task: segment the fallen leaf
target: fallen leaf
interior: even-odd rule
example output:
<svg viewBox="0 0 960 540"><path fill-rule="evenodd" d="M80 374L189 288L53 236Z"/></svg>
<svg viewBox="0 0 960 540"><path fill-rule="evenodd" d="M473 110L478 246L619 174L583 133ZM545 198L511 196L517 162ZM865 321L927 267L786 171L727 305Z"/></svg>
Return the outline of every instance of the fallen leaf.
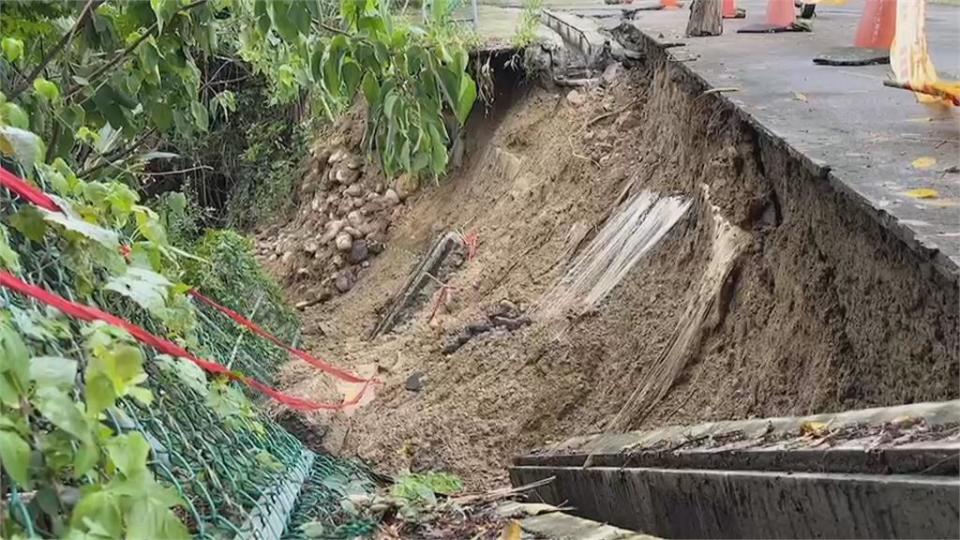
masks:
<svg viewBox="0 0 960 540"><path fill-rule="evenodd" d="M935 158L927 156L923 156L916 159L912 162L912 166L916 169L923 170L928 169L934 166L937 162Z"/></svg>
<svg viewBox="0 0 960 540"><path fill-rule="evenodd" d="M803 94L799 92L793 92L794 98L795 99L804 103L808 102L808 97Z"/></svg>
<svg viewBox="0 0 960 540"><path fill-rule="evenodd" d="M521 536L521 529L520 525L518 521L510 521L504 528L500 537L500 540L520 540Z"/></svg>
<svg viewBox="0 0 960 540"><path fill-rule="evenodd" d="M822 422L812 421L806 421L801 424L800 429L800 435L817 438L822 437L827 433L827 424Z"/></svg>
<svg viewBox="0 0 960 540"><path fill-rule="evenodd" d="M934 199L939 197L939 193L935 189L927 188L917 188L907 191L906 194L908 196L917 199Z"/></svg>

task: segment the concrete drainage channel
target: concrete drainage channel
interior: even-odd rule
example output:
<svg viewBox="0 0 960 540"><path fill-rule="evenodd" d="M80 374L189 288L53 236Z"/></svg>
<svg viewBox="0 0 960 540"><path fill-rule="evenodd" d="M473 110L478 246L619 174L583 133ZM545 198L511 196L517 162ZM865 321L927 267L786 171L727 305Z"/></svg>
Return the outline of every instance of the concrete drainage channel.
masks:
<svg viewBox="0 0 960 540"><path fill-rule="evenodd" d="M537 489L532 499L574 508L573 514L624 528L666 538L803 537L862 538L954 538L960 528L960 400L799 417L764 419L669 427L651 431L581 437L516 458L509 472L513 485L522 485L554 476L554 481Z"/></svg>

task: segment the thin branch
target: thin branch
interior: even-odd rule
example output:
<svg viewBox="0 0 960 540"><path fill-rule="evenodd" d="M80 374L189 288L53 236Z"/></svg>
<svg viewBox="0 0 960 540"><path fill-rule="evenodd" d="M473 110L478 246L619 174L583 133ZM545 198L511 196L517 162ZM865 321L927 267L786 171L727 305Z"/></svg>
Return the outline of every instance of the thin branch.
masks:
<svg viewBox="0 0 960 540"><path fill-rule="evenodd" d="M329 25L323 22L319 22L320 26L324 29L333 33L349 36L353 37L353 35L343 30Z"/></svg>
<svg viewBox="0 0 960 540"><path fill-rule="evenodd" d="M54 58L57 54L68 46L79 29L90 17L92 12L106 0L88 0L77 20L68 32L64 34L52 49L46 53L38 66L25 77L23 83L14 89L8 99L13 100L29 86Z"/></svg>
<svg viewBox="0 0 960 540"><path fill-rule="evenodd" d="M120 63L138 47L143 42L154 35L158 29L158 25L156 21L154 24L150 26L144 34L133 43L87 77L88 82L91 82ZM172 15L175 16L179 14L195 8L206 3L208 0L196 0L196 1L181 8ZM76 85L68 91L65 100L69 100L83 89L84 85Z"/></svg>
<svg viewBox="0 0 960 540"><path fill-rule="evenodd" d="M181 174L194 171L201 170L214 170L214 168L210 166L204 165L196 166L184 169L169 171L153 172L145 171L145 174L152 177L161 176L165 176Z"/></svg>
<svg viewBox="0 0 960 540"><path fill-rule="evenodd" d="M141 146L148 137L156 133L156 129L152 128L142 134L127 147L125 149L105 155L101 155L101 161L89 168L77 174L78 177L86 177L95 172L103 168L111 165L115 162L124 158Z"/></svg>

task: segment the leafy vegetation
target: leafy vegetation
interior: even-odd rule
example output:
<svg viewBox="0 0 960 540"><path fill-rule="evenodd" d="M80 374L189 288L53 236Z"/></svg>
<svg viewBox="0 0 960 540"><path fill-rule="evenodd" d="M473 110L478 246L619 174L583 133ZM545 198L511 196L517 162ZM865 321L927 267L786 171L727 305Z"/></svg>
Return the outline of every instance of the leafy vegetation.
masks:
<svg viewBox="0 0 960 540"><path fill-rule="evenodd" d="M537 30L540 24L540 20L543 4L543 0L522 0L522 12L513 39L514 46L520 50L532 44L535 40Z"/></svg>
<svg viewBox="0 0 960 540"><path fill-rule="evenodd" d="M273 33L280 38L289 61L278 70L279 87L296 88L312 82L319 85L318 100L328 115L352 103L357 93L362 94L368 109L367 139L370 151L378 156L385 172L391 176L403 171L437 177L446 171L450 138L445 116L462 125L472 108L477 96L476 83L467 71L469 58L464 32L453 25L448 1L439 0L432 3L430 17L424 28L396 21L389 11L389 3L379 0L342 0L340 4L340 27L332 26L323 21L320 12L311 12L311 2L254 2L255 25L247 33L244 43L261 43ZM313 20L329 34L319 36L311 31ZM248 53L246 57L258 65L259 58Z"/></svg>

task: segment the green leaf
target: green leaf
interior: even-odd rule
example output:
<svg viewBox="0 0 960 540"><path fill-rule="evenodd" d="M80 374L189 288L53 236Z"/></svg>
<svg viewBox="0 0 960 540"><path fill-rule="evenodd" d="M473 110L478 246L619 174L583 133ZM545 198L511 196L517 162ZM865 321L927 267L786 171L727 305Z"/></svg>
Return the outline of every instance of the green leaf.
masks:
<svg viewBox="0 0 960 540"><path fill-rule="evenodd" d="M380 89L379 84L372 72L368 71L364 75L361 86L368 105L372 108L378 103L380 95Z"/></svg>
<svg viewBox="0 0 960 540"><path fill-rule="evenodd" d="M464 73L457 99L457 106L455 112L458 120L461 125L465 123L471 111L477 96L477 88L475 83L469 75Z"/></svg>
<svg viewBox="0 0 960 540"><path fill-rule="evenodd" d="M20 269L19 255L9 244L9 236L6 227L0 224L0 268L4 268L18 273Z"/></svg>
<svg viewBox="0 0 960 540"><path fill-rule="evenodd" d="M56 101L60 96L60 89L56 84L46 79L40 77L35 79L33 83L34 90L45 99L48 101Z"/></svg>
<svg viewBox="0 0 960 540"><path fill-rule="evenodd" d="M105 448L111 460L117 468L121 472L127 477L131 477L148 472L147 461L150 451L150 445L140 432L133 432L114 437L106 443Z"/></svg>
<svg viewBox="0 0 960 540"><path fill-rule="evenodd" d="M291 43L295 43L298 39L300 34L300 23L298 18L308 16L308 14L303 13L304 9L301 1L297 0L274 0L268 3L268 10L273 26L277 31L281 37ZM309 24L309 17L307 20Z"/></svg>
<svg viewBox="0 0 960 540"><path fill-rule="evenodd" d="M93 531L95 526L104 529L111 538L124 538L122 515L119 498L109 490L104 490L97 486L97 490L85 494L80 500L71 515L71 527L79 529Z"/></svg>
<svg viewBox="0 0 960 540"><path fill-rule="evenodd" d="M23 56L24 48L24 43L19 39L8 37L3 39L0 45L2 48L4 56L8 62L14 63Z"/></svg>
<svg viewBox="0 0 960 540"><path fill-rule="evenodd" d="M48 386L69 388L74 386L77 372L77 361L63 357L49 356L39 356L31 359L29 365L29 375L31 380L39 387L44 387Z"/></svg>
<svg viewBox="0 0 960 540"><path fill-rule="evenodd" d="M41 415L62 430L82 442L88 443L92 441L92 435L90 427L81 410L77 404L61 390L55 388L47 387L38 389L34 400Z"/></svg>
<svg viewBox="0 0 960 540"><path fill-rule="evenodd" d="M13 157L24 166L31 166L38 162L42 159L44 151L43 145L41 139L32 132L9 126L0 126L0 154Z"/></svg>
<svg viewBox="0 0 960 540"><path fill-rule="evenodd" d="M0 460L4 469L17 483L22 488L26 487L29 483L29 467L31 451L30 447L26 441L19 435L13 432L4 430L0 432Z"/></svg>
<svg viewBox="0 0 960 540"><path fill-rule="evenodd" d="M94 442L81 442L74 456L73 467L73 473L75 478L81 478L93 469L99 460L99 449Z"/></svg>
<svg viewBox="0 0 960 540"><path fill-rule="evenodd" d="M319 83L323 81L323 61L326 48L325 44L320 40L315 46L313 51L311 52L310 59L311 75L314 82Z"/></svg>
<svg viewBox="0 0 960 540"><path fill-rule="evenodd" d="M208 110L200 103L195 101L191 103L190 109L196 125L199 130L206 131L209 126Z"/></svg>
<svg viewBox="0 0 960 540"><path fill-rule="evenodd" d="M151 540L160 539L171 540L190 539L190 534L186 527L168 507L163 500L153 496L136 498L127 514L127 539L132 540Z"/></svg>
<svg viewBox="0 0 960 540"><path fill-rule="evenodd" d="M14 128L25 130L29 129L29 117L19 105L11 102L0 104L0 120L8 126Z"/></svg>
<svg viewBox="0 0 960 540"><path fill-rule="evenodd" d="M0 374L6 375L16 391L21 395L27 388L29 377L29 354L26 346L18 334L8 324L0 323Z"/></svg>
<svg viewBox="0 0 960 540"><path fill-rule="evenodd" d="M259 32L264 35L268 32L271 26L271 20L267 5L267 0L255 0L254 5L254 16L256 20L256 25Z"/></svg>
<svg viewBox="0 0 960 540"><path fill-rule="evenodd" d="M118 397L114 389L114 385L107 375L103 373L96 373L86 376L85 397L88 417L97 418L101 413L114 405Z"/></svg>
<svg viewBox="0 0 960 540"><path fill-rule="evenodd" d="M173 373L186 385L202 396L206 397L209 393L209 389L205 372L194 363L181 359L177 359L167 356L157 357L157 360L163 368Z"/></svg>
<svg viewBox="0 0 960 540"><path fill-rule="evenodd" d="M175 14L179 8L178 4L178 0L150 0L150 5L156 16L158 34L162 33L164 23L170 19Z"/></svg>
<svg viewBox="0 0 960 540"><path fill-rule="evenodd" d="M160 75L159 66L162 56L157 46L155 38L151 36L141 44L138 50L138 54L141 66L143 70L147 75L150 82L156 85L160 84Z"/></svg>
<svg viewBox="0 0 960 540"><path fill-rule="evenodd" d="M134 267L129 267L124 275L111 277L104 286L104 288L126 296L151 313L158 313L166 307L166 296L172 284L163 276L152 271Z"/></svg>
<svg viewBox="0 0 960 540"><path fill-rule="evenodd" d="M115 231L101 227L86 221L71 212L70 213L52 212L45 209L38 209L46 222L59 225L68 231L72 232L96 242L109 249L116 250L119 246L119 236ZM60 207L66 210L65 206Z"/></svg>
<svg viewBox="0 0 960 540"><path fill-rule="evenodd" d="M345 86L344 96L351 101L360 82L362 72L360 66L355 62L353 60L345 59L342 64L340 70L340 76Z"/></svg>
<svg viewBox="0 0 960 540"><path fill-rule="evenodd" d="M136 217L138 230L146 239L159 245L168 245L166 233L156 213L148 208L140 206L133 209Z"/></svg>
<svg viewBox="0 0 960 540"><path fill-rule="evenodd" d="M33 242L41 242L46 232L47 226L44 220L43 216L37 208L33 206L23 206L14 215L10 217L10 223L12 227Z"/></svg>

